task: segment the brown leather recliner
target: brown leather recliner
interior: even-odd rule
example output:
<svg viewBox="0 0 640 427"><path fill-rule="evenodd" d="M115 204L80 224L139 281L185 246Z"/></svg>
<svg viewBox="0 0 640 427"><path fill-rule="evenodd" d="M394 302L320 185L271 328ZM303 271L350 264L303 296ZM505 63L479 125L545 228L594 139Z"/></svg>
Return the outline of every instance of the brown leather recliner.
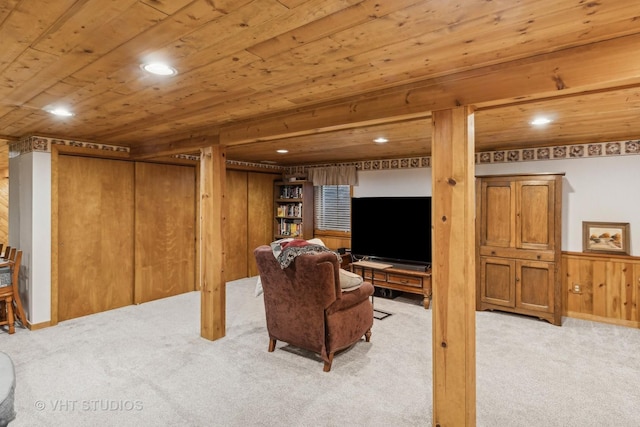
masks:
<svg viewBox="0 0 640 427"><path fill-rule="evenodd" d="M270 246L263 245L255 249L254 253L262 283L267 327L270 340L268 352L274 352L277 340L320 354L324 362L324 372L330 371L335 352L349 347L364 337L369 343L373 322L373 307L369 297L375 292L372 283L365 282L357 289L343 292L340 285L339 272L340 264L335 253L327 252L298 255L290 265L283 269L275 257Z"/></svg>

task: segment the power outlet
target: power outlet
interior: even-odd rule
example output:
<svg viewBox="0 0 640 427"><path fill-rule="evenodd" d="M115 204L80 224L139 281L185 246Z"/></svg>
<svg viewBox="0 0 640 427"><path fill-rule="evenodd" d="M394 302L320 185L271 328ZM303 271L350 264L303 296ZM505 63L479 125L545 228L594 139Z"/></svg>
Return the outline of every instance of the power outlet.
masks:
<svg viewBox="0 0 640 427"><path fill-rule="evenodd" d="M573 284L573 293L581 293L581 285L579 284Z"/></svg>

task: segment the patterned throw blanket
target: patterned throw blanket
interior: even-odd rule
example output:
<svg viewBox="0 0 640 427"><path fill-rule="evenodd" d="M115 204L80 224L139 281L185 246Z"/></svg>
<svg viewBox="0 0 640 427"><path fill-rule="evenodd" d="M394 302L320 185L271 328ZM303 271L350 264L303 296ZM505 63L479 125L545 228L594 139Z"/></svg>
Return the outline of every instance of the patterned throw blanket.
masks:
<svg viewBox="0 0 640 427"><path fill-rule="evenodd" d="M287 268L294 260L297 256L308 253L315 254L323 252L329 252L334 254L339 262L342 260L339 254L329 249L322 245L311 243L305 240L285 238L271 243L271 247L275 257L279 263L282 269Z"/></svg>
<svg viewBox="0 0 640 427"><path fill-rule="evenodd" d="M14 366L12 360L6 353L0 352L0 426L6 426L15 418L14 401L14 395L16 383Z"/></svg>

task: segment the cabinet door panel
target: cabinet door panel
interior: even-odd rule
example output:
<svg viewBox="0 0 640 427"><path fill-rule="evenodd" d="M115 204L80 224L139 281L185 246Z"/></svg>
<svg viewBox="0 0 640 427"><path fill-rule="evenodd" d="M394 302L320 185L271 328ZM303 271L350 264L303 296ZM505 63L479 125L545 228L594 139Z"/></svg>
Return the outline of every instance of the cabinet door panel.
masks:
<svg viewBox="0 0 640 427"><path fill-rule="evenodd" d="M513 193L509 182L484 182L482 186L482 199L481 203L484 208L481 213L481 245L500 247L509 247L513 246L512 237L513 235L512 206L514 202L513 197Z"/></svg>
<svg viewBox="0 0 640 427"><path fill-rule="evenodd" d="M513 284L515 275L515 262L512 260L497 258L481 257L481 279L480 300L485 303L501 305L509 307L514 307L515 301L514 288Z"/></svg>
<svg viewBox="0 0 640 427"><path fill-rule="evenodd" d="M551 250L553 246L554 215L549 214L554 205L554 181L523 181L517 183L518 195L517 205L516 228L519 231L516 237L516 247L526 249Z"/></svg>
<svg viewBox="0 0 640 427"><path fill-rule="evenodd" d="M524 261L517 261L516 289L516 307L531 310L547 312L553 312L554 302L554 274L555 264L553 263Z"/></svg>

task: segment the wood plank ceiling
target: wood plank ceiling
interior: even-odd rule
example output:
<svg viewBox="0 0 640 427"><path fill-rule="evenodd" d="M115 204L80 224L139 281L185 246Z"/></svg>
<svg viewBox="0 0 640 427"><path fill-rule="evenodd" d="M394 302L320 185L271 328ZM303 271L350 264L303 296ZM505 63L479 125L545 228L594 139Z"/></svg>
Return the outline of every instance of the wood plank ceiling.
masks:
<svg viewBox="0 0 640 427"><path fill-rule="evenodd" d="M466 104L476 106L476 151L623 140L640 138L640 4L635 0L459 0L138 0L6 0L0 3L0 138L14 140L32 134L131 147L131 158L150 158L172 154L197 152L200 147L219 143L227 146L227 158L254 162L273 161L283 165L430 155L430 111ZM147 74L139 65L149 60L165 60L179 71L175 77L160 77ZM528 124L536 114L547 114L555 120L544 128L534 128ZM68 107L76 115L66 118L53 117L44 110L58 106ZM391 142L380 146L371 142L376 136L386 136ZM279 147L291 151L286 156L274 153Z"/></svg>

